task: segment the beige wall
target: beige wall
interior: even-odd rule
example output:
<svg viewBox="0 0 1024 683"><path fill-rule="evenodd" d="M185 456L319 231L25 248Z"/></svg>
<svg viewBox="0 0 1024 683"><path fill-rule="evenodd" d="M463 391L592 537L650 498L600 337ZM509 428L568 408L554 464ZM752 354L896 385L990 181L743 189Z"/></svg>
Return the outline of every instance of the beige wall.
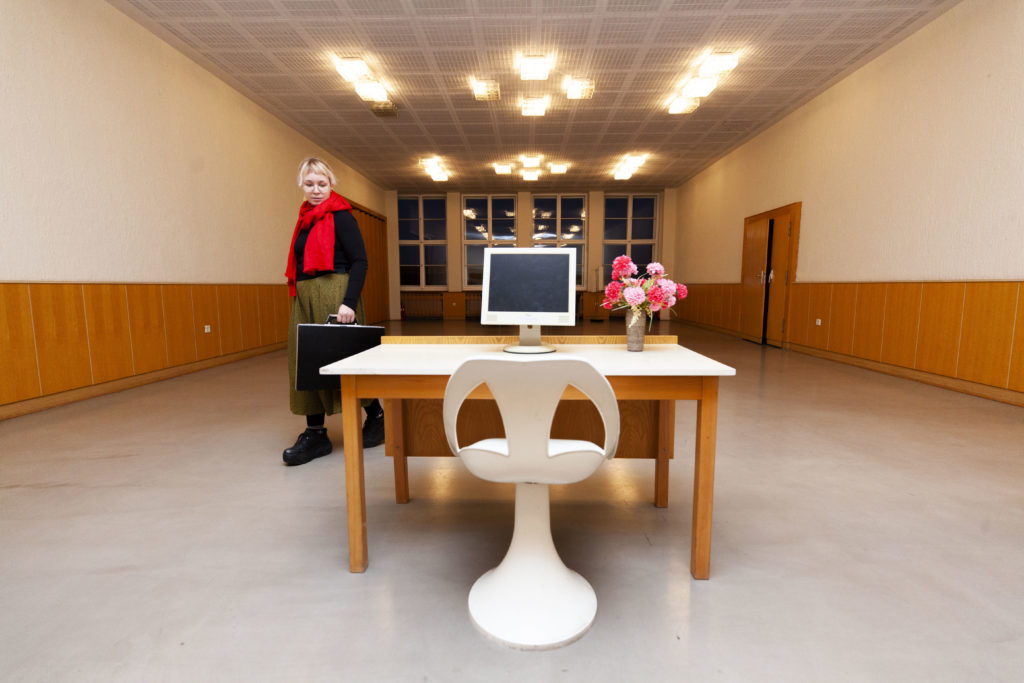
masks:
<svg viewBox="0 0 1024 683"><path fill-rule="evenodd" d="M4 161L0 166L0 280L100 282L194 282L271 283L283 281L285 255L301 194L296 185L297 162L309 154L326 155L339 177L339 192L370 209L384 213L384 191L336 159L106 3L63 0L0 0L0 63L4 67L0 91L0 147Z"/></svg>
<svg viewBox="0 0 1024 683"><path fill-rule="evenodd" d="M804 281L858 281L1018 279L1024 274L1024 203L1021 198L1024 175L1024 3L1017 0L966 0L678 189L675 228L680 233L676 253L680 280L687 282L739 282L743 217L794 202L803 201L797 280Z"/></svg>

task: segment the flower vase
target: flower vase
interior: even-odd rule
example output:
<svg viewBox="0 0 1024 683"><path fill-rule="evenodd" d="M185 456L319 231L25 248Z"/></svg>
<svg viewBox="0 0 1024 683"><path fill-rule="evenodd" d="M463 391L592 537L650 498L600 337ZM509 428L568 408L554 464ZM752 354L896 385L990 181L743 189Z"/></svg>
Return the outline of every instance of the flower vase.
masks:
<svg viewBox="0 0 1024 683"><path fill-rule="evenodd" d="M646 314L631 309L626 311L626 324L627 350L634 352L643 352L644 344L646 321Z"/></svg>

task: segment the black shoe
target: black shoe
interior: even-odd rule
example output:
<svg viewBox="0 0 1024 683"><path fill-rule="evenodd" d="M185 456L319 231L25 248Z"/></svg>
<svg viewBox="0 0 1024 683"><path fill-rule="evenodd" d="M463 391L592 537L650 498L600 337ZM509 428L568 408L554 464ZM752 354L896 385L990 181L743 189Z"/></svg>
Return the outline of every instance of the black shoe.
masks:
<svg viewBox="0 0 1024 683"><path fill-rule="evenodd" d="M283 455L284 464L291 466L304 464L314 459L327 455L332 452L332 445L326 434L326 429L307 428L307 430L301 433L293 446L284 450Z"/></svg>
<svg viewBox="0 0 1024 683"><path fill-rule="evenodd" d="M362 429L363 448L369 448L377 446L384 442L385 438L384 417L382 413L375 417L367 417Z"/></svg>

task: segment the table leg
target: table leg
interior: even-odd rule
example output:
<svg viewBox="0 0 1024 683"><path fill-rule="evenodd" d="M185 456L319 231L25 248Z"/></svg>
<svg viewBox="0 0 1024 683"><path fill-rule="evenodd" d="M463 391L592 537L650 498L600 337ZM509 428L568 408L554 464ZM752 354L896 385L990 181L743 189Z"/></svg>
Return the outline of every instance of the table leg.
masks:
<svg viewBox="0 0 1024 683"><path fill-rule="evenodd" d="M363 463L361 421L361 407L356 391L356 376L341 376L341 391L344 456L346 475L347 522L350 564L350 572L365 572L368 562L364 470Z"/></svg>
<svg viewBox="0 0 1024 683"><path fill-rule="evenodd" d="M408 503L410 499L406 453L404 447L402 417L402 401L398 399L383 399L382 404L385 418L385 453L393 458L396 503Z"/></svg>
<svg viewBox="0 0 1024 683"><path fill-rule="evenodd" d="M669 461L674 451L675 401L669 400L661 400L658 404L658 436L656 457L655 498L655 506L663 508L668 506L669 478Z"/></svg>
<svg viewBox="0 0 1024 683"><path fill-rule="evenodd" d="M717 417L718 377L703 377L702 397L697 403L697 415L693 507L691 542L691 573L695 579L708 579L709 575L715 456Z"/></svg>

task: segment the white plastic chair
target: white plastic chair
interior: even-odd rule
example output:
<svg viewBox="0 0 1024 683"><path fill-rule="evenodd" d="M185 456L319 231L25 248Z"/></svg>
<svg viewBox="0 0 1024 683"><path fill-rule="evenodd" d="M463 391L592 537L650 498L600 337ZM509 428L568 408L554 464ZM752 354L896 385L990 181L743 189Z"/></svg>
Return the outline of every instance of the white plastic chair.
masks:
<svg viewBox="0 0 1024 683"><path fill-rule="evenodd" d="M619 411L611 385L592 364L582 358L562 353L541 357L497 353L469 358L450 377L444 397L443 418L449 446L475 476L488 481L516 483L514 533L504 561L477 579L468 597L470 616L481 630L505 644L524 649L554 648L575 641L589 629L597 610L596 594L587 580L564 565L555 548L550 528L549 485L571 483L583 480L614 455L619 433ZM550 438L553 417L563 391L570 385L583 392L597 408L604 424L605 437L603 447L588 441ZM507 438L490 438L460 447L456 433L456 420L463 401L479 385L486 384L497 403Z"/></svg>

